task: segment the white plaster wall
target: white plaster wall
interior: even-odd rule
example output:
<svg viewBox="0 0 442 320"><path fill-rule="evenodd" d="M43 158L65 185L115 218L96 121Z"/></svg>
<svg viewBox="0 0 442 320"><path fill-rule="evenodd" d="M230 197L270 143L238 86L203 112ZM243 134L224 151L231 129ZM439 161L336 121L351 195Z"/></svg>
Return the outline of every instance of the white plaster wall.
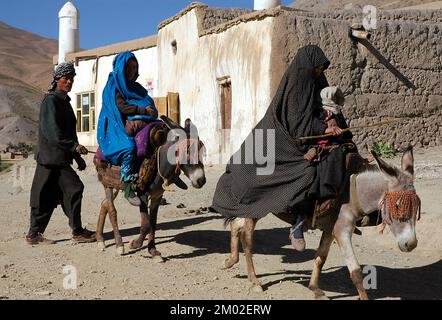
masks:
<svg viewBox="0 0 442 320"><path fill-rule="evenodd" d="M139 73L140 75L137 81L141 84L147 89L148 87L148 82L152 82L153 90L149 90L149 94L153 97L158 97L158 63L157 48L155 47L141 50L133 51L139 63Z"/></svg>
<svg viewBox="0 0 442 320"><path fill-rule="evenodd" d="M109 75L112 71L112 62L116 55L99 57L96 67L96 59L80 61L76 69L77 74L73 88L70 94L72 106L76 115L76 95L85 92L95 91L96 119L96 128L98 125L99 114L102 106L102 94L107 82ZM142 85L146 87L149 80L153 83L153 88L152 92L153 96L157 96L158 92L158 74L157 47L133 51L139 63L139 72L140 76L137 81ZM98 144L95 131L89 133L77 133L79 139L79 143L88 146L97 146ZM97 80L95 83L95 69L98 69Z"/></svg>
<svg viewBox="0 0 442 320"><path fill-rule="evenodd" d="M76 75L73 87L69 95L71 99L71 104L73 108L75 116L77 113L77 94L88 92L95 91L95 77L94 68L96 61L95 59L92 60L82 61L81 60L76 68ZM93 133L77 133L80 144L87 146L93 146L97 145L96 140Z"/></svg>
<svg viewBox="0 0 442 320"><path fill-rule="evenodd" d="M226 76L230 76L232 84L232 119L231 152L236 151L255 125L259 122L271 102L270 83L270 67L272 28L273 18L270 17L260 21L251 21L234 26L219 34L212 34L198 38L196 10L192 10L184 16L161 29L158 36L159 78L160 96L166 95L168 91L178 92L180 96L181 125L188 116L198 126L200 137L204 142L208 151L208 162L219 163L219 156L213 156L220 151L220 131L221 127L220 100L220 89L217 79ZM172 40L177 40L177 54L173 55L171 45Z"/></svg>

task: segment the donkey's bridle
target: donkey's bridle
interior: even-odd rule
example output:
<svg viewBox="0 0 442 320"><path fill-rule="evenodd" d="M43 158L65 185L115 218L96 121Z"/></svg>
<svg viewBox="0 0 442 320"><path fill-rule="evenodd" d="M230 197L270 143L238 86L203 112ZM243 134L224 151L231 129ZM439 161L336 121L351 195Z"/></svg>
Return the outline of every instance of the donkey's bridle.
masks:
<svg viewBox="0 0 442 320"><path fill-rule="evenodd" d="M420 220L421 214L421 201L415 191L400 191L398 192L385 192L382 200L379 206L379 211L383 221L383 228L381 232L385 229L386 225L391 224L392 220L404 222L413 219L415 223ZM357 194L356 187L356 182L357 174L353 174L350 179L350 195L352 207L356 210L358 214L362 215L366 214L361 207ZM387 207L388 209L388 216L387 213Z"/></svg>
<svg viewBox="0 0 442 320"><path fill-rule="evenodd" d="M384 212L388 207L388 219L393 220L404 222L411 219L420 220L421 212L421 202L418 196L415 191L401 191L397 192L385 192L384 198L380 204L380 209Z"/></svg>
<svg viewBox="0 0 442 320"><path fill-rule="evenodd" d="M175 178L181 174L181 167L182 165L181 160L184 154L186 154L186 160L189 164L193 156L197 158L199 163L199 150L203 148L204 144L198 139L184 139L178 143L177 148L176 161ZM157 152L157 170L159 175L166 183L166 179L161 172L160 167L160 151L163 146L159 146ZM190 151L194 149L194 153L192 156ZM193 145L193 149L192 148Z"/></svg>
<svg viewBox="0 0 442 320"><path fill-rule="evenodd" d="M198 159L198 164L199 162L199 152L204 146L204 144L198 138L194 139L188 139L185 139L178 143L177 149L176 162L176 173L182 172L181 171L181 165L182 165L181 161L183 157L183 154L186 154L186 163L197 164L193 162L192 163L192 159ZM193 154L191 154L191 151L193 151Z"/></svg>

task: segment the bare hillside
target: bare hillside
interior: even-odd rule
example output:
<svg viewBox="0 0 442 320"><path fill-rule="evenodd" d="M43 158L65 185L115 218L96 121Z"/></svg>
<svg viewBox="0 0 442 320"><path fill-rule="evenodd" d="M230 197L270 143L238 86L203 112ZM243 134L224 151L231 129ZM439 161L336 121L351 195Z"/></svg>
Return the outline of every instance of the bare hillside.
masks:
<svg viewBox="0 0 442 320"><path fill-rule="evenodd" d="M34 144L37 140L38 110L44 92L49 86L52 76L52 57L57 51L57 41L43 38L28 32L14 28L0 21L0 151L9 142L15 143L23 142Z"/></svg>
<svg viewBox="0 0 442 320"><path fill-rule="evenodd" d="M420 6L436 2L433 0L370 0L302 0L298 0L289 6L299 9L314 11L332 10L349 9L353 7L368 5L372 5L376 7L381 10L387 10L396 9L415 6Z"/></svg>
<svg viewBox="0 0 442 320"><path fill-rule="evenodd" d="M8 75L46 91L51 79L52 65L52 57L57 53L58 47L58 41L47 39L19 29L14 28L4 23L0 22L0 74Z"/></svg>

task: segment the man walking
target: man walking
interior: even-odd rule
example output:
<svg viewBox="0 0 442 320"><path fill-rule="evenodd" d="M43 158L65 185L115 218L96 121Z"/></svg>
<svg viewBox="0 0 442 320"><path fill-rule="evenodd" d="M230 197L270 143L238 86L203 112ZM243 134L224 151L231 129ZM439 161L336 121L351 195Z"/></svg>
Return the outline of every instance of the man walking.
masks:
<svg viewBox="0 0 442 320"><path fill-rule="evenodd" d="M47 244L52 244L56 242L48 239L43 236L54 209L60 204L65 214L69 219L69 225L72 230L73 240L77 242L95 242L95 233L82 227L81 216L81 208L84 186L80 179L71 166L75 159L80 171L86 169L86 164L80 155L85 155L89 152L85 147L79 144L76 132L76 118L71 106L68 94L71 91L75 75L75 69L73 63L69 62L60 64L55 70L52 84L41 105L38 145L38 152L36 156L37 165L31 191L30 205L31 209L30 229L26 237L27 243L32 245Z"/></svg>

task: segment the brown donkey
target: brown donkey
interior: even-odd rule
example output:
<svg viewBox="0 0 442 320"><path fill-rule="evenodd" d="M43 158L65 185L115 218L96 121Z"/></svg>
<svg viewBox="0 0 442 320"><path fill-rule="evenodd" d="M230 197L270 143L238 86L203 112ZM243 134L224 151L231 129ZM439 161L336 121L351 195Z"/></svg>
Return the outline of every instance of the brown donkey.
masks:
<svg viewBox="0 0 442 320"><path fill-rule="evenodd" d="M414 186L414 160L411 146L402 156L402 169L394 167L385 162L373 153L380 170L365 171L352 176L349 190L344 198L349 200L343 202L335 219L323 218L317 222L323 232L319 247L317 251L309 287L317 299L326 298L325 293L319 289L319 277L327 258L330 247L334 239L336 239L350 273L351 278L358 291L361 300L369 299L363 284L363 274L354 253L352 243L352 236L356 227L356 223L373 212L380 211L384 226L388 225L396 238L400 250L404 252L411 252L417 245L415 226L416 222L420 217L420 200L416 193ZM231 226L231 253L229 258L225 260L224 266L227 270L239 261L239 238L241 240L247 264L248 279L252 282L252 291L259 292L263 290L255 272L252 258L253 236L257 221L256 219L238 218L226 220L226 224L230 222ZM276 214L280 219L286 221L287 216Z"/></svg>
<svg viewBox="0 0 442 320"><path fill-rule="evenodd" d="M185 129L167 117L160 117L169 129L167 140L155 150L155 159L156 163L153 181L148 183L144 191L138 194L142 201L140 208L141 220L140 235L130 243L130 249L140 249L147 236L148 243L147 248L155 262L164 262L160 252L156 250L155 237L158 210L165 190L170 184L175 184L182 189L187 189L187 185L179 177L182 172L190 180L193 187L199 189L203 187L206 182L203 161L204 145L199 139L196 127L187 118ZM117 220L117 212L114 201L120 190L110 187L103 182L103 176L107 174L112 175L111 169L119 173L119 167L108 168L105 172L97 161L96 165L100 180L104 186L106 198L102 203L98 220L96 234L98 245L101 250L105 250L105 242L103 236L103 232L106 215L109 215L113 230L118 255L123 255L125 251Z"/></svg>

